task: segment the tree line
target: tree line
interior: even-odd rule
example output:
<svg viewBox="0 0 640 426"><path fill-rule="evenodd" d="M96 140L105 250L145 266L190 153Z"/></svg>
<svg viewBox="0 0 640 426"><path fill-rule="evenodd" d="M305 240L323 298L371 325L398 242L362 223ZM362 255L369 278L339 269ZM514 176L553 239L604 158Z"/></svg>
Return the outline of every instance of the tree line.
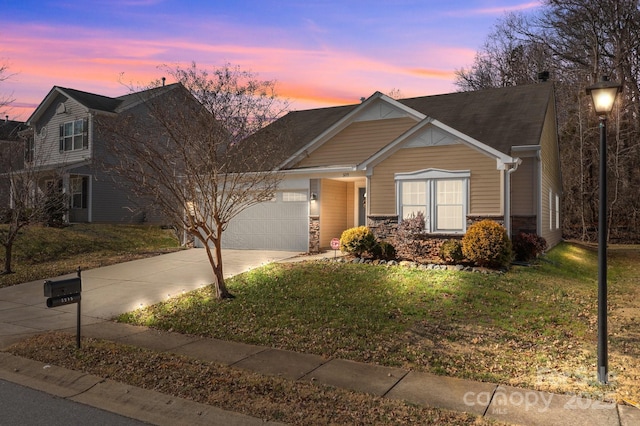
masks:
<svg viewBox="0 0 640 426"><path fill-rule="evenodd" d="M469 68L456 71L456 85L462 91L536 83L543 72L548 72L548 77L555 85L560 152L563 179L563 230L565 238L593 241L597 240L597 226L599 202L598 191L599 138L598 119L591 106L591 100L585 89L605 75L623 85L613 111L608 118L608 213L609 229L608 242L638 243L640 239L640 197L636 194L640 183L640 18L639 1L629 0L545 0L542 6L533 12L510 13L498 21Z"/></svg>

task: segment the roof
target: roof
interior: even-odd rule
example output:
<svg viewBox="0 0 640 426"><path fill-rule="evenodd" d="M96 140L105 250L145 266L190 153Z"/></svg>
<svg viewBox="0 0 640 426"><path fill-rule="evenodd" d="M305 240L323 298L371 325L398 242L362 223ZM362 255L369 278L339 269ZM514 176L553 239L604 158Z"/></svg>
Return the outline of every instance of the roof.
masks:
<svg viewBox="0 0 640 426"><path fill-rule="evenodd" d="M506 154L510 154L513 145L537 145L540 139L549 103L552 99L553 87L551 83L539 83L535 84L457 93L399 100L404 104Z"/></svg>
<svg viewBox="0 0 640 426"><path fill-rule="evenodd" d="M44 99L32 114L26 122L30 124L37 120L52 104L59 93L74 100L85 107L89 110L106 112L111 113L117 113L139 103L144 100L173 89L182 85L179 83L175 83L169 85L153 88L132 93L115 98L64 87L54 86Z"/></svg>
<svg viewBox="0 0 640 426"><path fill-rule="evenodd" d="M529 85L517 86L403 99L396 100L401 104L440 122L506 155L510 155L512 146L535 145L539 144L549 103L553 98L553 87L551 83L538 83ZM258 135L264 132L287 132L287 137L282 139L286 146L290 156L300 150L361 105L356 104L344 106L315 109L291 112L265 128Z"/></svg>
<svg viewBox="0 0 640 426"><path fill-rule="evenodd" d="M0 140L11 141L18 140L19 133L23 130L27 128L24 122L17 121L5 119L0 121Z"/></svg>

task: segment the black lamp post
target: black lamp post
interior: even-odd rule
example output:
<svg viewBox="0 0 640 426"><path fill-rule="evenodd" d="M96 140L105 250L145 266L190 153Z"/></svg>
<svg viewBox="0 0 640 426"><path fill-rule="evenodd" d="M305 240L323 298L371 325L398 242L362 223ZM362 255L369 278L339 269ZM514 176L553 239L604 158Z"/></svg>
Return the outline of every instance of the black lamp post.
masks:
<svg viewBox="0 0 640 426"><path fill-rule="evenodd" d="M586 88L587 94L591 95L595 111L599 115L600 143L599 190L598 250L598 317L597 376L599 381L604 384L608 383L607 316L607 200L607 161L606 128L607 115L611 112L617 95L621 88L619 83L609 81L608 77L603 76L601 80L593 85Z"/></svg>

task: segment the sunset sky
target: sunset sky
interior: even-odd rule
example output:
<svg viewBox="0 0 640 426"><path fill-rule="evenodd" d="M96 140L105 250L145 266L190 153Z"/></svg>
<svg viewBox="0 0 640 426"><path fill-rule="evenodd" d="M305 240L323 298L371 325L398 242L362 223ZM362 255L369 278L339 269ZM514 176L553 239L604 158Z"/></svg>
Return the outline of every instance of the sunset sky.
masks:
<svg viewBox="0 0 640 426"><path fill-rule="evenodd" d="M292 110L355 103L377 91L387 93L395 88L405 97L455 92L454 71L471 66L476 53L497 21L511 11L531 11L540 6L540 1L528 0L257 0L105 0L91 1L61 0L0 0L0 63L8 66L9 79L0 83L0 99L9 96L16 100L5 113L12 119L25 121L54 85L72 88L109 96L119 96L128 93L127 84L144 85L162 76L160 64L188 66L194 60L200 68L217 67L228 63L258 74L260 79L277 80L279 94L290 101Z"/></svg>

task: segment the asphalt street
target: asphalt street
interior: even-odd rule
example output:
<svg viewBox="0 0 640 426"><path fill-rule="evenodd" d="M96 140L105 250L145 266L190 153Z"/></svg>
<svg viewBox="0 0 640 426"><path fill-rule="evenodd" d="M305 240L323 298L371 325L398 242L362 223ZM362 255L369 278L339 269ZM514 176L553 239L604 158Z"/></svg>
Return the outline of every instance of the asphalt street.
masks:
<svg viewBox="0 0 640 426"><path fill-rule="evenodd" d="M57 426L88 425L131 426L148 425L142 422L96 408L58 397L0 379L0 426L13 426L17 425L32 426L38 425Z"/></svg>

